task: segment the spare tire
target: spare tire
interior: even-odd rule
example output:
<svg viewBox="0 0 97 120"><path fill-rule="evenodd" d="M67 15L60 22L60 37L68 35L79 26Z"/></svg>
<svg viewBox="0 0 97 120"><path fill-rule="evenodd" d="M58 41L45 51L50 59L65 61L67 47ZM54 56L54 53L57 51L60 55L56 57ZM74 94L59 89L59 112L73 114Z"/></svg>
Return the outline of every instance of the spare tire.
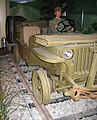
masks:
<svg viewBox="0 0 97 120"><path fill-rule="evenodd" d="M23 17L21 16L7 16L6 21L6 36L8 43L15 43L16 42L15 37L15 25L17 24L21 24L19 23L23 22L27 20Z"/></svg>

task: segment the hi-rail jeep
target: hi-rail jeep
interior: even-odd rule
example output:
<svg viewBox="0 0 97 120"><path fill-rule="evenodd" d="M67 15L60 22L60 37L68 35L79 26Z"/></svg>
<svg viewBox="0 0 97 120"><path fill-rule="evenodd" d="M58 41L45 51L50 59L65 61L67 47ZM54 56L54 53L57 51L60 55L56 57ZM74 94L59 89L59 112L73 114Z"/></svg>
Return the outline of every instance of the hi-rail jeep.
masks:
<svg viewBox="0 0 97 120"><path fill-rule="evenodd" d="M32 85L33 93L37 101L41 104L48 104L50 101L50 96L52 92L57 91L58 93L63 92L64 97L65 96L69 96L75 101L80 99L81 98L93 98L91 99L97 98L97 79L96 75L97 69L97 34L88 34L74 33L54 34L42 34L41 32L45 31L46 29L39 26L35 25L30 26L26 24L27 25L22 24L24 25L17 26L17 30L16 31L17 33L15 45L13 47L13 54L16 62L19 62L20 57L26 60L27 65L39 66L38 68L33 71L32 78Z"/></svg>

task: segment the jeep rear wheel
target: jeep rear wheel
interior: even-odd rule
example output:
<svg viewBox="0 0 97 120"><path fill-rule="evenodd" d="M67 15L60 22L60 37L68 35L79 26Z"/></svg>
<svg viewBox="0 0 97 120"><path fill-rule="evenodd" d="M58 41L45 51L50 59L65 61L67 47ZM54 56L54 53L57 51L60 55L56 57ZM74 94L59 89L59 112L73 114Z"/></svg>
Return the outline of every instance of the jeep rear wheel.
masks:
<svg viewBox="0 0 97 120"><path fill-rule="evenodd" d="M19 51L18 44L15 44L13 47L13 54L15 63L19 63L20 59Z"/></svg>
<svg viewBox="0 0 97 120"><path fill-rule="evenodd" d="M21 16L7 16L6 21L6 36L8 43L15 43L16 42L15 38L16 32L16 28L15 30L16 25L21 23L27 20L25 19L27 18L25 18Z"/></svg>
<svg viewBox="0 0 97 120"><path fill-rule="evenodd" d="M6 21L6 36L8 43L13 43L15 39L15 34L14 36L15 30L14 32L15 28L15 27L14 23L15 25L14 21L14 17L12 16L7 16Z"/></svg>

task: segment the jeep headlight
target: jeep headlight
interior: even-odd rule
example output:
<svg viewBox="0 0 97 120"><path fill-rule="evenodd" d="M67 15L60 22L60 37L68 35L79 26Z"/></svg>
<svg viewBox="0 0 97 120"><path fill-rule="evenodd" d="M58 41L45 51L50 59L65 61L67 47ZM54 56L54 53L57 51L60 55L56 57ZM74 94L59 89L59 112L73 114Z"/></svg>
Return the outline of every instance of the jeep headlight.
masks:
<svg viewBox="0 0 97 120"><path fill-rule="evenodd" d="M67 59L71 59L73 56L74 55L73 50L68 50L64 52L64 58Z"/></svg>

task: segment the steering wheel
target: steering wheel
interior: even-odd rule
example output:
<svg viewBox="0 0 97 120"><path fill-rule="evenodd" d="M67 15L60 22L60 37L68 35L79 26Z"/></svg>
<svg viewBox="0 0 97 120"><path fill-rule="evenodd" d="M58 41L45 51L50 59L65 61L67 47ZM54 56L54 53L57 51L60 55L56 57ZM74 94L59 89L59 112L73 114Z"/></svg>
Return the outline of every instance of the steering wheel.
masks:
<svg viewBox="0 0 97 120"><path fill-rule="evenodd" d="M74 21L72 19L64 19L62 20L58 23L58 28L57 29L58 31L62 33L64 32L67 32L73 28L74 28ZM60 24L62 26L62 28L60 28ZM61 24L62 24L62 25Z"/></svg>

